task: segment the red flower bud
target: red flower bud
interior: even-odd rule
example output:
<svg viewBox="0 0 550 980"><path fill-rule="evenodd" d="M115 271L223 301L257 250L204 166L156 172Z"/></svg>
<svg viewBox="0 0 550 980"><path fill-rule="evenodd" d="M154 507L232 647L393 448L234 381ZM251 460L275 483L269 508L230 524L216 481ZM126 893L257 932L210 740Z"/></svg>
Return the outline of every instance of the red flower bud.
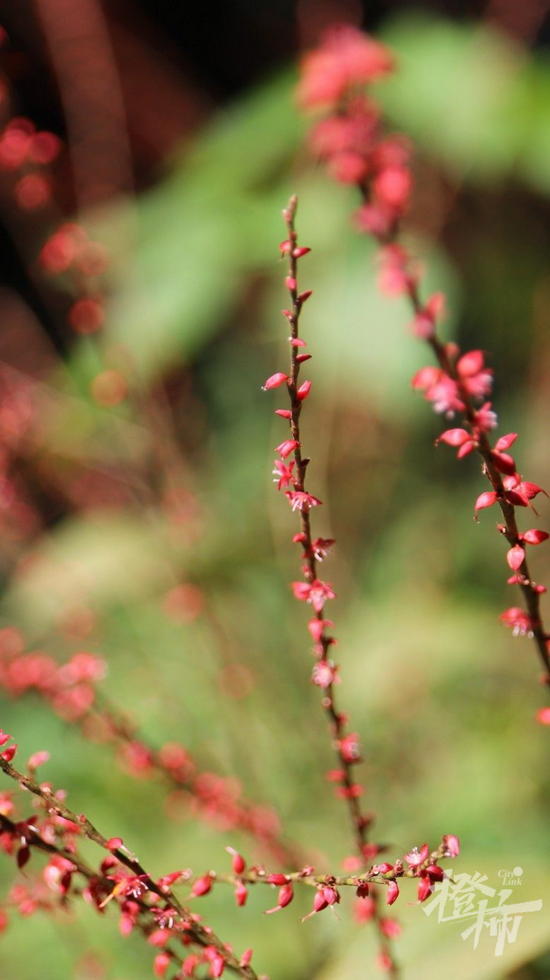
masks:
<svg viewBox="0 0 550 980"><path fill-rule="evenodd" d="M210 875L205 875L195 880L190 894L195 897L200 897L205 895L211 891L212 885L212 879Z"/></svg>
<svg viewBox="0 0 550 980"><path fill-rule="evenodd" d="M459 375L463 378L478 374L484 368L484 356L482 350L474 350L462 356L457 363L457 370Z"/></svg>
<svg viewBox="0 0 550 980"><path fill-rule="evenodd" d="M517 571L523 563L525 556L525 551L520 545L516 545L507 551L507 562L512 570Z"/></svg>
<svg viewBox="0 0 550 980"><path fill-rule="evenodd" d="M432 885L429 877L425 876L420 879L418 886L418 901L421 903L425 901L428 898L432 891L433 886Z"/></svg>
<svg viewBox="0 0 550 980"><path fill-rule="evenodd" d="M234 892L237 904L240 907L244 906L246 902L248 895L248 890L244 882L240 881L236 885Z"/></svg>
<svg viewBox="0 0 550 980"><path fill-rule="evenodd" d="M288 375L281 372L278 372L268 378L265 383L263 387L265 391L278 387L285 383L288 379Z"/></svg>
<svg viewBox="0 0 550 980"><path fill-rule="evenodd" d="M537 529L530 529L523 533L521 537L524 542L531 545L537 545L545 541L549 538L549 534L547 532Z"/></svg>
<svg viewBox="0 0 550 980"><path fill-rule="evenodd" d="M507 451L517 438L517 433L510 433L499 438L495 446L495 450L499 452Z"/></svg>
<svg viewBox="0 0 550 980"><path fill-rule="evenodd" d="M242 855L233 848L227 845L226 851L232 855L232 867L235 874L242 874L246 867L246 863Z"/></svg>
<svg viewBox="0 0 550 980"><path fill-rule="evenodd" d="M301 401L308 397L311 387L311 381L306 380L299 388L297 392L297 398Z"/></svg>
<svg viewBox="0 0 550 980"><path fill-rule="evenodd" d="M513 475L515 472L515 462L512 456L506 453L502 453L493 451L491 455L494 464L499 471L507 475Z"/></svg>
<svg viewBox="0 0 550 980"><path fill-rule="evenodd" d="M332 905L340 903L340 895L338 891L335 887L329 885L323 886L323 895L328 905Z"/></svg>
<svg viewBox="0 0 550 980"><path fill-rule="evenodd" d="M383 862L374 866L372 870L374 875L383 875L393 871L393 865L387 862Z"/></svg>
<svg viewBox="0 0 550 980"><path fill-rule="evenodd" d="M445 873L443 869L439 866L435 864L431 864L426 867L422 873L423 874L428 876L432 882L435 881L441 881L445 878Z"/></svg>
<svg viewBox="0 0 550 980"><path fill-rule="evenodd" d="M278 896L278 905L272 909L266 910L265 914L271 914L284 908L292 901L294 896L292 882L288 882L280 888Z"/></svg>
<svg viewBox="0 0 550 980"><path fill-rule="evenodd" d="M284 460L286 458L301 444L295 440L289 439L284 441L274 450L279 453Z"/></svg>
<svg viewBox="0 0 550 980"><path fill-rule="evenodd" d="M455 428L444 431L436 441L436 443L443 442L450 446L459 447L464 443L471 439L471 435L465 429L459 428Z"/></svg>
<svg viewBox="0 0 550 980"><path fill-rule="evenodd" d="M399 888L397 883L398 882L394 880L389 883L386 896L386 901L388 905L392 905L397 899L399 895Z"/></svg>
<svg viewBox="0 0 550 980"><path fill-rule="evenodd" d="M289 882L288 876L282 873L274 873L267 876L267 883L275 885L283 885Z"/></svg>
<svg viewBox="0 0 550 980"><path fill-rule="evenodd" d="M164 977L171 961L171 957L166 951L158 953L154 960L153 969L154 976L160 978Z"/></svg>
<svg viewBox="0 0 550 980"><path fill-rule="evenodd" d="M479 510L489 507L496 503L498 496L497 491L486 491L479 495L476 501L474 515L474 519L477 520L477 515Z"/></svg>
<svg viewBox="0 0 550 980"><path fill-rule="evenodd" d="M451 857L455 857L459 855L460 851L460 844L459 839L456 835L450 834L443 836L442 841L446 849L447 854Z"/></svg>

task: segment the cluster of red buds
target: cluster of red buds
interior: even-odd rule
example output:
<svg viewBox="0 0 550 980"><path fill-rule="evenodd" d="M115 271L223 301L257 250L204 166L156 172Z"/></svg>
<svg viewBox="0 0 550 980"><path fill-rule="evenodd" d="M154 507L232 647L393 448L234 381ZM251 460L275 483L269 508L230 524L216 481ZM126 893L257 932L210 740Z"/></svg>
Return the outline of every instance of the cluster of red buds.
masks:
<svg viewBox="0 0 550 980"><path fill-rule="evenodd" d="M300 334L300 317L303 305L311 295L311 290L300 291L298 284L298 263L312 250L299 246L295 223L297 201L294 196L283 213L288 235L280 246L281 255L288 263L285 285L290 297L290 307L282 311L290 329L289 341L290 359L288 373L279 371L269 377L262 390L287 389L290 407L276 409L274 413L288 423L288 436L275 448L281 459L275 460L273 472L278 491L283 491L293 511L299 514L300 529L291 540L301 548L303 578L292 583L294 598L311 606L312 615L308 623L315 659L311 681L322 690L322 706L328 720L338 766L327 773L328 780L336 784L336 795L346 802L351 819L356 853L345 860L346 870L358 873L347 878L312 878L312 868L299 874L300 879L316 886L313 909L306 919L340 902L339 884L355 884L359 900L368 902L356 913L360 921L372 921L379 937L378 967L395 974L396 964L388 943L400 933L399 923L382 915L376 884L387 883L386 902L392 905L399 895L398 877L418 877L418 901L424 901L444 874L437 861L443 856L456 856L459 850L457 837L444 837L441 849L430 854L426 844L419 852L415 849L404 857L408 871L402 861L371 864L385 848L367 838L374 818L374 813L364 811L361 804L364 788L355 778L355 767L362 760L358 733L347 731L348 718L336 705L334 687L341 680L331 652L337 640L332 636L333 621L325 616L326 603L337 598L332 585L319 577L318 567L336 543L333 539L313 537L310 516L312 510L321 506L323 501L305 489L306 474L310 461L303 453L300 428L300 418L303 406L311 391L311 381L299 379L301 365L312 357L304 351L307 343ZM290 903L294 896L292 875L280 875L267 878L270 883L280 885L277 906L267 911L275 913ZM256 881L255 872L253 879L240 877L236 894L238 902L246 900L245 881Z"/></svg>
<svg viewBox="0 0 550 980"><path fill-rule="evenodd" d="M173 978L221 977L227 969L250 980L257 976L251 966L252 948L237 958L230 944L222 943L200 914L190 910L188 903L208 895L216 883L232 886L238 907L244 907L250 886L265 885L277 889L277 902L265 914L281 911L293 902L295 886L310 887L314 892L312 910L302 922L340 903L343 889L353 889L357 897L356 919L363 922L375 919L382 937L388 940L396 937L400 930L396 920L379 914L372 891L375 884L386 887L386 904L392 906L399 896L398 878L416 878L418 902L424 902L446 875L440 861L459 854L459 841L455 835L444 836L439 846L431 853L426 843L393 862L372 863L361 874L317 875L311 865L292 872L270 872L262 865L248 865L243 855L230 845L226 849L231 856L231 873L208 872L195 877L190 869L172 871L158 878L152 877L120 837L105 837L87 817L68 809L65 790L55 790L49 782L36 780L36 770L50 760L48 752L37 752L26 762L26 776L11 765L18 749L8 734L0 731L0 769L28 793L35 804L31 816L19 815L14 794L5 791L0 798L0 847L4 854L13 858L20 872L25 867L25 884L15 883L0 911L0 929L8 927L10 909L26 917L41 911L52 912L81 900L101 913L108 907L118 909L120 933L125 937L137 931L156 952L152 961L153 976L164 977L171 966L177 968ZM107 852L97 867L81 857L81 839L86 838ZM388 950L382 947L377 961L388 970L394 969ZM47 860L36 876L36 854L46 854ZM189 893L183 902L174 891L181 886Z"/></svg>
<svg viewBox="0 0 550 980"><path fill-rule="evenodd" d="M377 884L386 886L386 904L392 906L399 896L398 878L417 878L417 901L422 904L432 893L436 883L443 881L447 876L440 864L441 859L457 857L460 852L459 839L454 835L444 835L437 849L431 851L426 843L420 849L416 847L392 864L387 861L371 864L361 873L336 876L330 874L316 875L314 867L308 865L297 871L287 872L268 872L263 865L248 866L244 856L232 847L225 847L232 856L232 875L209 872L193 880L190 898L201 897L210 893L215 884L229 884L233 886L236 903L240 907L245 906L249 887L256 885L269 885L278 890L276 905L266 910L264 914L272 914L286 908L294 899L296 885L309 886L315 890L312 911L302 918L302 922L321 912L340 903L342 889L353 888L361 903L370 898L366 906L371 912L370 916L363 913L363 922L376 915L376 904L372 896L373 886ZM388 938L392 938L386 924L383 932ZM396 924L392 927L393 935L397 935Z"/></svg>
<svg viewBox="0 0 550 980"><path fill-rule="evenodd" d="M293 867L301 858L298 849L282 840L279 816L273 808L246 799L238 781L200 768L185 747L177 742L168 742L157 748L145 742L128 719L121 714L98 688L98 682L104 679L107 669L104 660L91 652L78 651L62 665L44 651L25 651L22 633L11 628L0 629L0 686L11 698L35 694L42 698L62 720L79 726L85 738L110 746L115 750L117 763L125 773L137 779L160 779L168 789L164 807L168 816L176 820L186 813L209 822L219 830L240 832L255 840L262 849L278 861Z"/></svg>
<svg viewBox="0 0 550 980"><path fill-rule="evenodd" d="M17 209L30 215L40 215L42 223L50 225L59 222L58 193L59 182L55 167L59 164L68 165L68 155L63 141L53 132L38 129L32 119L24 116L11 116L0 132L0 175L4 191ZM44 273L56 279L62 289L72 297L67 313L67 324L71 331L80 335L97 333L105 323L105 275L111 263L106 246L92 238L82 224L74 221L63 221L49 234L38 255L38 267ZM106 368L98 373L91 383L91 395L102 407L115 407L128 396L128 380L120 370ZM0 79L0 102L10 111L9 85L5 79ZM0 45L8 40L6 33L1 29Z"/></svg>
<svg viewBox="0 0 550 980"><path fill-rule="evenodd" d="M65 790L54 790L49 782L37 782L34 777L37 767L48 761L48 753L38 752L28 760L26 776L11 765L18 746L10 745L0 753L0 769L26 791L22 798L33 796L35 807L30 817L17 814L14 796L5 792L0 799L0 847L5 855L14 859L19 870L25 869L25 884L14 884L0 913L0 928L7 928L10 909L27 918L37 912L68 908L76 901L83 901L101 914L107 907L118 909L120 933L125 937L134 932L140 933L154 951L152 966L154 977L164 977L171 966L176 968L173 978L221 977L227 969L247 980L256 980L257 975L251 965L252 950L247 949L240 958L236 956L231 946L222 942L210 927L202 923L202 917L182 903L174 891L175 886L189 882L191 871L175 871L154 879L119 837L106 837L82 814L76 814L67 807ZM107 852L97 867L86 860L80 854L82 838L86 838ZM34 854L45 854L48 860L34 879L31 874L36 862ZM6 746L11 737L0 731L0 746ZM200 894L196 879L194 894Z"/></svg>
<svg viewBox="0 0 550 980"><path fill-rule="evenodd" d="M75 222L64 222L53 232L42 247L39 257L40 265L51 276L62 277L70 286L72 291L80 296L71 306L68 313L68 322L71 329L80 334L89 334L97 332L103 325L105 316L103 299L101 295L101 276L108 270L109 258L105 246L91 238L83 226Z"/></svg>
<svg viewBox="0 0 550 980"><path fill-rule="evenodd" d="M62 146L61 140L54 134L48 131L37 131L35 124L28 118L22 116L10 119L0 133L0 170L11 178L12 194L15 205L23 212L33 212L43 209L52 199L52 182L47 168L54 162L61 152Z"/></svg>
<svg viewBox="0 0 550 980"><path fill-rule="evenodd" d="M413 389L422 391L435 410L450 419L459 418L462 425L445 430L437 441L455 447L460 460L475 451L481 456L483 472L492 487L477 497L474 513L476 521L479 510L498 504L504 520L496 526L508 543L506 559L512 573L507 582L520 587L525 607L511 606L501 617L503 623L517 634L533 637L544 672L543 683L550 685L549 637L542 624L540 597L547 589L532 579L527 562L527 549L548 540L548 532L534 528L521 532L516 522L516 507L534 509L532 500L545 490L522 477L509 450L518 435L509 432L492 443L488 436L497 424L497 417L489 400L493 372L485 366L484 352L480 349L462 353L456 344L440 342L436 326L444 311L445 299L439 292L423 300L420 293L422 269L397 238L413 186L409 164L410 148L400 134L386 134L378 105L365 92L365 87L393 70L393 58L385 48L350 25L330 28L318 49L304 58L297 99L305 110L320 110L324 117L311 128L310 143L313 152L326 161L330 174L339 181L356 185L361 204L355 215L356 228L371 235L379 245L379 285L387 295L408 297L413 311L411 331L431 348L436 363L419 370L412 380ZM550 708L542 708L536 716L541 723L550 724Z"/></svg>

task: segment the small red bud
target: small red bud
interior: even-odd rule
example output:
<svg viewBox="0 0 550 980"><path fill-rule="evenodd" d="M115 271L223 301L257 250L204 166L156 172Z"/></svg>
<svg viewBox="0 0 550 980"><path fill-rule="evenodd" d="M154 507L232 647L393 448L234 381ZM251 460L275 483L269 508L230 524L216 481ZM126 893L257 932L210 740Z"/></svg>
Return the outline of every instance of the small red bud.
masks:
<svg viewBox="0 0 550 980"><path fill-rule="evenodd" d="M506 453L503 453L492 451L492 459L495 466L499 471L507 475L513 475L516 469L515 462L512 456Z"/></svg>
<svg viewBox="0 0 550 980"><path fill-rule="evenodd" d="M387 862L383 862L373 867L373 874L378 875L378 874L383 875L393 871L393 865Z"/></svg>
<svg viewBox="0 0 550 980"><path fill-rule="evenodd" d="M517 433L510 433L499 438L495 446L495 450L498 452L502 452L508 450L515 441L517 437Z"/></svg>
<svg viewBox="0 0 550 980"><path fill-rule="evenodd" d="M285 440L274 450L279 453L284 460L301 444L295 440Z"/></svg>
<svg viewBox="0 0 550 980"><path fill-rule="evenodd" d="M430 864L425 868L423 873L429 877L431 881L441 881L445 878L445 873L443 869L439 866L435 864Z"/></svg>
<svg viewBox="0 0 550 980"><path fill-rule="evenodd" d="M289 882L289 879L287 875L280 873L274 873L267 876L267 883L275 885L283 885Z"/></svg>
<svg viewBox="0 0 550 980"><path fill-rule="evenodd" d="M228 853L232 855L232 867L235 874L242 874L246 867L246 863L242 855L233 848L229 846L225 848Z"/></svg>
<svg viewBox="0 0 550 980"><path fill-rule="evenodd" d="M285 383L288 379L288 375L281 372L278 372L268 378L263 386L263 390L266 391L280 386Z"/></svg>
<svg viewBox="0 0 550 980"><path fill-rule="evenodd" d="M212 879L210 875L206 875L196 879L192 887L191 894L195 897L200 897L209 893L212 887Z"/></svg>
<svg viewBox="0 0 550 980"><path fill-rule="evenodd" d="M248 895L248 890L244 882L240 881L236 884L234 895L235 894L236 901L238 906L241 907L245 905Z"/></svg>
<svg viewBox="0 0 550 980"><path fill-rule="evenodd" d="M386 896L386 901L388 905L392 905L397 899L399 895L399 888L397 883L398 882L394 880L389 883Z"/></svg>
<svg viewBox="0 0 550 980"><path fill-rule="evenodd" d="M496 503L498 496L497 491L486 491L479 495L476 501L474 513L474 519L477 520L477 515L479 510L489 507Z"/></svg>
<svg viewBox="0 0 550 980"><path fill-rule="evenodd" d="M465 429L459 428L455 428L444 431L436 441L436 446L439 442L443 442L448 445L456 447L462 446L466 442L471 439L471 435Z"/></svg>
<svg viewBox="0 0 550 980"><path fill-rule="evenodd" d="M523 563L525 556L525 551L520 545L516 545L507 551L507 562L512 570L517 571Z"/></svg>
<svg viewBox="0 0 550 980"><path fill-rule="evenodd" d="M432 885L429 876L425 876L420 879L418 886L418 901L421 903L425 901L428 898L432 891Z"/></svg>
<svg viewBox="0 0 550 980"><path fill-rule="evenodd" d="M323 895L328 905L332 905L336 904L340 902L340 895L337 889L330 885L323 888Z"/></svg>
<svg viewBox="0 0 550 980"><path fill-rule="evenodd" d="M288 882L281 887L279 891L278 898L278 903L281 908L286 907L292 901L294 896L292 883Z"/></svg>
<svg viewBox="0 0 550 980"><path fill-rule="evenodd" d="M530 529L522 534L522 540L528 544L533 545L537 545L545 541L549 538L549 534L547 532L537 529Z"/></svg>

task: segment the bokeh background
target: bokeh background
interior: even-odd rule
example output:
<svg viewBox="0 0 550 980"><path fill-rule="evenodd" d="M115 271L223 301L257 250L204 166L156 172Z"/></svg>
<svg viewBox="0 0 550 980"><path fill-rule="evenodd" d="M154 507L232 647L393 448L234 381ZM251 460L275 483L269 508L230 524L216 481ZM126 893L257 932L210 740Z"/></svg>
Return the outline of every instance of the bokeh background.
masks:
<svg viewBox="0 0 550 980"><path fill-rule="evenodd" d="M451 449L433 447L441 422L409 385L426 354L406 330L408 311L377 293L373 249L352 229L353 192L331 184L303 147L306 124L293 105L297 55L331 21L346 19L377 32L398 54L399 72L376 90L392 126L411 135L417 145L415 201L407 221L407 236L427 266L429 284L449 294L446 334L489 353L502 432L520 431L517 456L526 478L550 485L547 400L550 369L549 301L550 77L543 1L342 3L288 2L201 4L148 0L23 0L2 6L2 127L21 116L64 141L41 186L0 151L1 264L0 409L3 460L0 625L20 630L28 649L43 649L62 661L79 649L100 653L109 665L104 689L154 744L179 739L202 767L236 779L248 797L276 807L285 835L313 854L319 871L335 869L350 850L346 816L323 775L333 762L317 689L312 689L304 607L293 601L287 583L297 576L293 517L271 484L273 450L284 431L260 385L285 359L284 289L277 247L284 231L280 213L291 192L298 192L300 239L314 249L302 266L302 287L315 289L303 316L314 385L303 419L311 489L326 503L314 527L339 542L325 572L340 596L334 608L343 681L339 694L365 747L367 800L378 813L376 834L395 856L442 833L458 833L464 850L455 870L482 873L499 889L498 870L524 869L516 900L544 899L543 912L525 917L516 940L496 959L493 939L462 940L460 925L428 919L406 891L396 910L405 929L397 949L407 980L429 977L531 980L550 976L549 934L548 735L533 719L543 701L534 649L501 627L498 613L513 603L492 511L472 522L473 501L483 487L475 458L457 464ZM57 718L38 699L2 697L2 726L20 742L20 758L45 747L52 757L42 772L107 834L120 835L158 876L179 867L225 869L227 842L258 860L265 856L237 833L165 802L165 789L120 770L111 751ZM209 920L238 950L253 944L257 969L281 980L338 980L376 976L370 928L355 925L348 901L338 921L327 913L301 926L302 899L277 916L263 917L272 895L256 889L242 911L221 887L201 906ZM140 938L121 938L115 917L77 909L70 916L17 919L0 939L0 974L18 980L126 980L150 976L150 958ZM39 259L44 243L65 221L78 221L94 243L91 273L53 275ZM100 296L106 312L102 329L88 335L69 321L75 300ZM531 554L536 578L549 579L548 555L542 547ZM2 898L12 884L12 864L2 860Z"/></svg>

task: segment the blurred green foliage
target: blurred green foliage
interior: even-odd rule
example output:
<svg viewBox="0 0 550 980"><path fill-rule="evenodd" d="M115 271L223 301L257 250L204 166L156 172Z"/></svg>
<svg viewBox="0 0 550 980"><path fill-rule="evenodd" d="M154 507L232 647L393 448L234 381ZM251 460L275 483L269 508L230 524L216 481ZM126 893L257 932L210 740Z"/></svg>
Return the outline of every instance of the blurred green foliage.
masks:
<svg viewBox="0 0 550 980"><path fill-rule="evenodd" d="M323 775L333 762L317 691L311 689L305 610L291 599L286 583L296 576L296 555L288 544L296 522L269 485L272 451L282 431L260 386L285 354L284 295L276 245L284 233L279 212L293 190L300 195L300 239L314 248L302 266L303 286L315 289L303 316L314 386L303 418L311 487L326 503L314 526L340 543L325 572L341 596L334 608L343 681L340 698L365 746L367 800L378 813L377 831L394 856L450 831L463 840L457 870L484 873L497 888L499 869L524 868L518 900L550 899L547 740L532 718L541 701L533 649L503 631L497 614L513 601L504 583L503 549L489 513L477 527L470 518L481 480L475 460L457 464L449 449L432 450L440 425L408 383L426 355L406 332L407 310L377 293L372 248L352 230L353 194L330 184L302 150L305 127L292 105L292 77L284 73L215 118L186 154L171 161L158 185L139 199L87 220L114 256L108 326L99 351L87 339L52 379L53 398L42 422L43 446L58 455L58 466L141 467L150 450L148 430L132 405L100 410L86 392L99 363L116 364L123 347L135 364L135 399L156 398L160 379L185 378L187 396L173 405L175 437L184 455L186 487L200 503L199 532L177 534L163 512L148 501L119 512L100 508L60 521L6 585L1 607L3 622L22 626L29 638L63 659L76 647L54 628L63 609L84 600L97 614L101 625L88 643L109 661L108 691L155 743L178 738L203 764L241 779L247 795L276 805L288 837L313 850L318 871L336 868L350 850L345 815ZM400 73L377 91L393 123L418 141L418 182L429 189L434 167L457 197L456 210L438 241L430 241L423 221L411 222L411 240L429 269L429 286L447 291L450 310L445 331L494 353L496 399L504 426L520 430L519 457L529 479L550 482L540 415L550 362L550 348L539 321L540 296L547 295L540 214L549 185L549 62L520 52L486 28L400 17L388 24L383 36L399 55ZM160 790L122 774L103 747L89 743L36 703L7 702L1 726L18 737L21 758L42 747L53 757L43 773L107 834L121 835L156 875L181 867L224 869L226 842L254 856L248 842L191 819L176 824L164 816ZM278 916L261 916L271 897L257 889L243 911L221 887L201 905L208 920L238 951L253 943L257 968L277 979L371 977L374 947L369 929L354 927L349 909L301 924L302 898ZM120 938L114 917L78 910L73 917L16 922L1 944L2 976L50 980L87 976L82 950L97 949L111 980L148 977L151 965L139 939ZM545 914L527 916L499 962L487 936L475 952L458 927L426 918L405 887L397 910L405 931L398 945L405 977L502 978L543 953L548 943ZM170 620L162 607L167 590L182 580L199 585L223 632L223 647L206 614L185 625ZM230 699L219 680L226 662L243 662L254 682L245 697ZM532 558L538 580L549 572L543 549ZM543 959L520 976L547 976Z"/></svg>

